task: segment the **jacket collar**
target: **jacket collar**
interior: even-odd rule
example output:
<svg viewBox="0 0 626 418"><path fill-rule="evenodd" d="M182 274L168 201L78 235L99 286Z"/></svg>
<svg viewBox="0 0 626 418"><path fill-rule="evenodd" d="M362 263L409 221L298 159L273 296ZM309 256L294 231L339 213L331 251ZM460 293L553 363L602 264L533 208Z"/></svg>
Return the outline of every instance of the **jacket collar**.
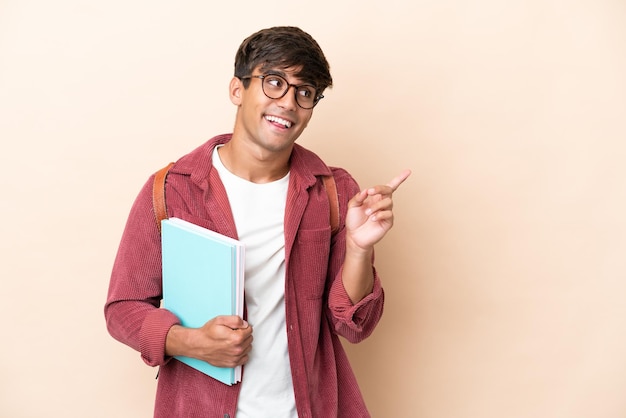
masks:
<svg viewBox="0 0 626 418"><path fill-rule="evenodd" d="M171 172L190 176L191 180L202 188L206 188L210 172L212 168L212 155L214 148L218 145L227 143L232 137L232 133L215 136L191 152L179 159L171 169ZM314 153L298 144L294 144L290 160L290 175L303 185L309 187L315 184L317 176L331 175L331 169Z"/></svg>

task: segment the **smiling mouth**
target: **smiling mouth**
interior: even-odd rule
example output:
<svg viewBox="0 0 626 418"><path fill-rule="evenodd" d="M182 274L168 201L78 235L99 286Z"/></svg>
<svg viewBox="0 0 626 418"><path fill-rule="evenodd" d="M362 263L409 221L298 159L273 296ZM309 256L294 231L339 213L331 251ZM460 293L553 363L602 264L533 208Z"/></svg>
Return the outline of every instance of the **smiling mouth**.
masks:
<svg viewBox="0 0 626 418"><path fill-rule="evenodd" d="M266 115L265 118L269 122L283 126L285 128L289 128L292 126L292 122L278 117L270 115Z"/></svg>

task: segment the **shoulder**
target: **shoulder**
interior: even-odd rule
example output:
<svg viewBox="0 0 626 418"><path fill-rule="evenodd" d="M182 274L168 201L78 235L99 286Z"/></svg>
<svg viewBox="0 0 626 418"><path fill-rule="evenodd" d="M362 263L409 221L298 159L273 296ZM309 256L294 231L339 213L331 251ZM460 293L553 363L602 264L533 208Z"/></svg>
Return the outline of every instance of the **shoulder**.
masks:
<svg viewBox="0 0 626 418"><path fill-rule="evenodd" d="M333 166L328 166L316 153L297 144L295 144L292 154L292 170L300 171L318 178L326 176L332 175L336 184L337 190L340 195L345 195L349 196L346 201L360 190L358 184L351 174L344 168Z"/></svg>
<svg viewBox="0 0 626 418"><path fill-rule="evenodd" d="M190 175L194 178L205 178L212 165L212 158L211 158L214 148L219 145L228 142L231 138L233 134L224 134L213 137L190 152L178 159L172 167L170 172L179 174Z"/></svg>
<svg viewBox="0 0 626 418"><path fill-rule="evenodd" d="M331 170L319 156L314 152L298 144L295 144L291 154L290 162L291 170L306 176L322 176L331 174Z"/></svg>
<svg viewBox="0 0 626 418"><path fill-rule="evenodd" d="M292 168L299 171L306 170L308 174L318 177L332 175L334 177L338 187L352 185L356 185L356 181L346 169L327 165L316 153L298 144L295 144L292 154L291 160Z"/></svg>
<svg viewBox="0 0 626 418"><path fill-rule="evenodd" d="M356 185L356 181L350 173L344 168L331 166L329 167L334 178L337 183L346 184L350 184L354 183Z"/></svg>
<svg viewBox="0 0 626 418"><path fill-rule="evenodd" d="M331 172L335 182L340 203L340 206L345 206L350 199L359 192L360 188L358 183L350 173L346 169L339 167L330 167Z"/></svg>

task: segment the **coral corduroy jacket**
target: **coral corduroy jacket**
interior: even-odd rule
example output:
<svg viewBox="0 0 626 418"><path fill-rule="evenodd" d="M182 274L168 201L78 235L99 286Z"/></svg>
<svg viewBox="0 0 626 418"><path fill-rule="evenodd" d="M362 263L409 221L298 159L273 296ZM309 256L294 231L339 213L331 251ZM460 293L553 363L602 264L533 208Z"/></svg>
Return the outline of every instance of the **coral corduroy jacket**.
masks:
<svg viewBox="0 0 626 418"><path fill-rule="evenodd" d="M352 304L341 282L341 267L345 252L345 235L343 228L348 199L358 192L358 185L345 170L332 168L338 191L341 217L340 231L331 238L328 199L320 177L332 171L313 153L296 144L291 157L290 176L285 217L285 251L286 263L285 298L288 345L297 409L300 418L357 418L369 416L356 380L340 341L339 335L354 343L361 341L372 333L382 314L384 294L376 272L373 292L356 305ZM108 330L113 337L140 352L143 360L150 366L160 366L154 417L187 417L234 418L240 385L225 385L165 355L165 339L170 327L180 322L175 315L159 306L162 296L160 234L156 224L152 204L152 176L141 190L132 207L113 266L105 312ZM231 134L215 137L182 158L171 168L166 187L168 215L181 218L235 238L237 233L225 190L211 162L211 156L215 145L229 141Z"/></svg>

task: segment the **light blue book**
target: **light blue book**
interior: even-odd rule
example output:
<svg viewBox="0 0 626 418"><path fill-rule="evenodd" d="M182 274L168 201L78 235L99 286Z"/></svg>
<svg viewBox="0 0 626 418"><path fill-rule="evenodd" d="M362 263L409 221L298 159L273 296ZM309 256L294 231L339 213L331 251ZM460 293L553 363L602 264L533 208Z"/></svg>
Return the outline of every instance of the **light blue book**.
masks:
<svg viewBox="0 0 626 418"><path fill-rule="evenodd" d="M243 317L243 287L245 246L239 241L178 218L170 218L162 221L162 257L163 307L176 315L184 327L197 328L202 327L206 322L218 315L238 315ZM220 368L198 359L180 356L175 356L178 360L226 384L231 385L241 380L241 367L229 368Z"/></svg>

